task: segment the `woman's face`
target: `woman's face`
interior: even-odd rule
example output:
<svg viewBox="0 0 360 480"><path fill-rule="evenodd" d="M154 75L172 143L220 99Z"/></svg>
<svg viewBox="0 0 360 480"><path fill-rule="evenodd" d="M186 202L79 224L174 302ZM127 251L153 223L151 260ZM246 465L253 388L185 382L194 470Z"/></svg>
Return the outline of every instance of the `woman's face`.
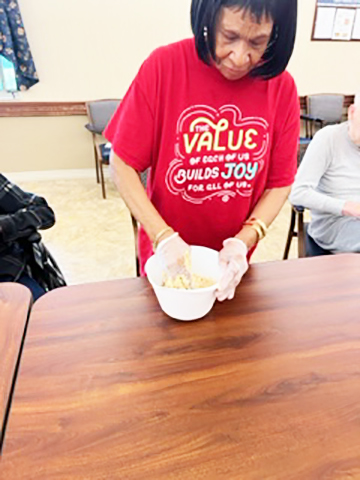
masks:
<svg viewBox="0 0 360 480"><path fill-rule="evenodd" d="M265 16L262 17L260 23L257 23L256 19L250 12L245 10L225 7L221 10L216 31L216 61L215 66L221 72L223 76L229 80L237 80L245 76L260 62L269 42L273 27L273 21Z"/></svg>

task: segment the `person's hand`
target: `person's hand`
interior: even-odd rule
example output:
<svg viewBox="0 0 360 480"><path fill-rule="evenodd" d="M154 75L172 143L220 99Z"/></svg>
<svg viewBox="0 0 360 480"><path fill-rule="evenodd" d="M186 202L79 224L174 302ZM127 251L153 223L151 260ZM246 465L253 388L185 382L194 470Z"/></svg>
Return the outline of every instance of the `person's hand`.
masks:
<svg viewBox="0 0 360 480"><path fill-rule="evenodd" d="M342 214L346 216L360 217L360 203L348 201L345 204L342 211Z"/></svg>
<svg viewBox="0 0 360 480"><path fill-rule="evenodd" d="M158 245L155 253L157 258L162 265L164 269L170 277L175 277L178 275L183 274L188 272L185 263L186 255L187 251L189 255L188 259L190 260L190 246L181 238L177 232L175 233L161 241Z"/></svg>
<svg viewBox="0 0 360 480"><path fill-rule="evenodd" d="M221 272L218 289L216 293L217 299L219 301L224 301L226 298L230 300L234 298L236 288L240 282L243 276L246 272L248 268L247 254L248 250L246 245L242 240L235 238L229 238L223 242L223 248L220 252L219 257Z"/></svg>

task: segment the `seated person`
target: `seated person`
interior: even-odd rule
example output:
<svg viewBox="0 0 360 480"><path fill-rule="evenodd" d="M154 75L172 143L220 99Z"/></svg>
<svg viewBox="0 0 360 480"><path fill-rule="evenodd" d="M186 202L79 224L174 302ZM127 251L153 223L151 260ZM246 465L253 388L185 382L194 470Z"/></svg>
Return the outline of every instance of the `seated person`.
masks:
<svg viewBox="0 0 360 480"><path fill-rule="evenodd" d="M39 229L47 229L54 225L55 221L55 216L53 211L48 205L44 198L23 191L18 187L10 182L7 178L0 174L0 282L17 282L26 286L30 289L35 300L46 292L30 275L28 269L26 252L22 244L22 240L31 236Z"/></svg>
<svg viewBox="0 0 360 480"><path fill-rule="evenodd" d="M326 126L317 133L309 146L301 163L289 198L292 204L305 207L311 210L311 220L308 231L309 234L319 246L334 253L345 252L360 252L360 92L355 98L355 103L348 108L348 121L337 125Z"/></svg>

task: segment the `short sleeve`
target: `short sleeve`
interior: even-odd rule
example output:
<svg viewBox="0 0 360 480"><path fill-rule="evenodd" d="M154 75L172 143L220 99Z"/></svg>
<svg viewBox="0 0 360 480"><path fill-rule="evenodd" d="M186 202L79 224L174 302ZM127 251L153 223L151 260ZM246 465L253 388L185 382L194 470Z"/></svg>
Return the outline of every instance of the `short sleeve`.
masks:
<svg viewBox="0 0 360 480"><path fill-rule="evenodd" d="M300 109L298 93L293 78L285 71L285 77L279 93L279 99L276 109L274 133L269 172L266 187L268 189L285 187L293 184L297 168L297 159L300 130Z"/></svg>
<svg viewBox="0 0 360 480"><path fill-rule="evenodd" d="M104 131L105 138L112 144L112 148L115 153L119 157L130 166L139 171L145 171L151 164L154 139L154 109L156 77L156 71L153 56L150 56L143 64L114 115Z"/></svg>

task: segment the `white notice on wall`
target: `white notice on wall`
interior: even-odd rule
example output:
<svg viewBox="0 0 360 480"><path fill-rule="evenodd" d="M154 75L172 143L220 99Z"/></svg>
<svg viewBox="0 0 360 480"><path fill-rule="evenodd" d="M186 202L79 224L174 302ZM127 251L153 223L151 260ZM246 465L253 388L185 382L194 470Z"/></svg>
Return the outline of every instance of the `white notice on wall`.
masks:
<svg viewBox="0 0 360 480"><path fill-rule="evenodd" d="M332 37L336 11L336 8L324 7L318 7L317 12L316 21L314 33L314 39L331 39Z"/></svg>
<svg viewBox="0 0 360 480"><path fill-rule="evenodd" d="M356 15L353 29L352 38L353 39L360 40L360 8L356 10Z"/></svg>
<svg viewBox="0 0 360 480"><path fill-rule="evenodd" d="M342 8L338 8L336 13L332 38L335 40L350 40L352 34L354 23L356 10L354 9Z"/></svg>

